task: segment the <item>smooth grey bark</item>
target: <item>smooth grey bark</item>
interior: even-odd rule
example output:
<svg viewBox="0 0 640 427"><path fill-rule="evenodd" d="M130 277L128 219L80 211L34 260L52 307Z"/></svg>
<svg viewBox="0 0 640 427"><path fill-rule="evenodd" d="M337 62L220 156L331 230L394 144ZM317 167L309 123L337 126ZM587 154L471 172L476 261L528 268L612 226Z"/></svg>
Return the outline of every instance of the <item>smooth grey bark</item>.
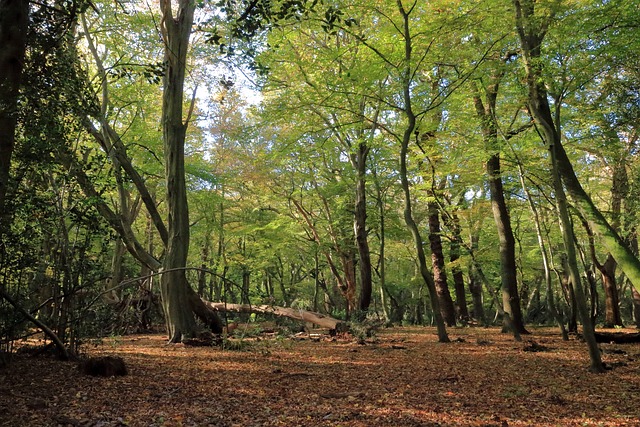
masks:
<svg viewBox="0 0 640 427"><path fill-rule="evenodd" d="M186 265L189 245L190 231L189 214L187 198L184 157L185 141L188 122L183 116L184 87L189 40L194 17L195 2L188 0L179 0L174 14L171 0L161 0L160 5L162 16L161 27L163 41L165 45L165 59L166 69L163 80L162 127L163 131L166 189L168 217L168 242L163 264L164 273L161 278L160 289L170 343L177 343L196 334L196 325L189 301L189 287L184 269Z"/></svg>
<svg viewBox="0 0 640 427"><path fill-rule="evenodd" d="M0 232L5 225L5 199L9 182L11 160L15 144L15 135L18 117L18 99L25 59L26 39L28 26L29 2L24 0L0 0L0 136Z"/></svg>

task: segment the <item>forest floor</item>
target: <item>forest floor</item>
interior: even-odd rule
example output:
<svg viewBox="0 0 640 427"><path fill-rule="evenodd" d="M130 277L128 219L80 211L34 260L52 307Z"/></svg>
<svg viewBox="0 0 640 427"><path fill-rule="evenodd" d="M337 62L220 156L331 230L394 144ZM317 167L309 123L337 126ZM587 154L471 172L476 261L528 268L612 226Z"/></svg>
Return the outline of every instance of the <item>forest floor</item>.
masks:
<svg viewBox="0 0 640 427"><path fill-rule="evenodd" d="M360 345L347 337L312 339L279 338L274 335L253 336L230 349L167 345L165 335L140 335L109 338L83 346L87 356L111 355L124 357L129 371L128 376L104 378L84 375L74 363L15 355L8 366L0 371L0 426L227 426L489 426L640 426L640 344L601 344L604 360L612 369L603 374L590 374L586 345L575 337L564 343L555 329L535 329L521 344L494 328L449 328L450 344L438 343L434 328L393 328L379 331L375 339Z"/></svg>

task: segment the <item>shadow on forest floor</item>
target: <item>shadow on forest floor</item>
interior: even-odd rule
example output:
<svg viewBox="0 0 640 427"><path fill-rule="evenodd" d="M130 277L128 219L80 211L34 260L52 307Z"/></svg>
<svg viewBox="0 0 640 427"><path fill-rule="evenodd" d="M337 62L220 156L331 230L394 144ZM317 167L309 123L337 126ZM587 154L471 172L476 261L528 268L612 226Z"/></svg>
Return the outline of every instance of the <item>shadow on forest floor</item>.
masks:
<svg viewBox="0 0 640 427"><path fill-rule="evenodd" d="M379 332L376 339L361 346L348 339L294 340L264 336L247 340L242 350L166 345L164 335L138 335L104 340L100 345L86 345L83 350L90 356L121 356L127 363L129 376L104 378L83 375L73 363L16 355L8 367L0 370L0 426L410 426L640 426L640 344L601 345L605 362L615 368L604 374L590 374L586 344L576 339L564 343L555 329L537 328L519 344L496 328L453 328L448 331L454 343L439 344L434 328L391 328Z"/></svg>

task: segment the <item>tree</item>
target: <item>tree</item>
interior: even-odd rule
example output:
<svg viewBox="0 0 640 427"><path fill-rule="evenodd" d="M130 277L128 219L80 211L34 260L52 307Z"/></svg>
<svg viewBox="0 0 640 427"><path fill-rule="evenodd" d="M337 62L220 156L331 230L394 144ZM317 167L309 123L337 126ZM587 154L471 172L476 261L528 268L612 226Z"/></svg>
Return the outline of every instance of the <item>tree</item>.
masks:
<svg viewBox="0 0 640 427"><path fill-rule="evenodd" d="M507 325L508 319L504 319L505 327L516 328L520 334L529 332L525 329L517 283L516 253L515 240L504 192L502 177L501 162L497 117L497 99L500 84L506 70L506 63L511 57L512 53L508 53L498 61L491 61L494 69L490 71L482 92L474 85L473 101L477 115L481 124L482 135L486 149L489 153L489 158L486 162L485 166L488 178L492 211L499 238L500 248L501 275L503 308L510 318L512 325Z"/></svg>
<svg viewBox="0 0 640 427"><path fill-rule="evenodd" d="M412 91L414 71L411 64L415 61L412 56L414 47L410 23L411 15L417 12L415 3L410 9L406 9L401 1L397 1L397 6L401 19L398 29L404 40L404 57L398 66L400 81L400 87L402 91L402 103L400 109L404 119L404 128L400 142L400 165L399 169L401 184L404 194L404 220L413 237L417 255L419 272L427 286L440 341L445 343L449 341L441 311L440 304L433 277L427 267L422 237L414 217L407 165L408 152L410 143L415 133L418 129L418 118L424 111L414 112Z"/></svg>
<svg viewBox="0 0 640 427"><path fill-rule="evenodd" d="M541 58L542 44L555 10L547 11L548 15L540 17L535 15L536 10L534 2L530 0L514 0L516 27L523 52L522 56L525 67L528 92L528 107L538 126L549 151L556 200L569 267L571 283L577 302L578 311L583 327L583 335L587 343L591 360L591 370L595 372L603 372L604 368L594 334L594 327L588 312L577 264L573 229L565 196L565 188L575 201L578 209L584 212L600 233L605 232L604 240L608 240L610 250L614 245L617 253L626 253L626 247L595 206L578 181L561 142L558 117L560 105L556 102L556 119L552 115L542 73ZM628 251L639 266L640 262Z"/></svg>
<svg viewBox="0 0 640 427"><path fill-rule="evenodd" d="M186 0L178 1L175 14L170 0L161 0L160 4L162 16L161 24L163 40L165 44L165 57L166 69L163 79L163 109L162 118L168 213L168 243L163 265L164 272L161 281L161 292L170 342L179 342L185 337L192 337L196 331L196 325L191 308L191 300L193 291L188 284L185 271L189 245L189 216L185 178L184 155L186 130L191 117L183 117L184 85L187 63L187 56L196 3Z"/></svg>
<svg viewBox="0 0 640 427"><path fill-rule="evenodd" d="M29 2L22 0L0 0L0 43L3 47L0 53L0 235L7 219L5 217L5 199L9 183L11 162L15 141L15 135L18 118L18 99L24 62L29 18Z"/></svg>

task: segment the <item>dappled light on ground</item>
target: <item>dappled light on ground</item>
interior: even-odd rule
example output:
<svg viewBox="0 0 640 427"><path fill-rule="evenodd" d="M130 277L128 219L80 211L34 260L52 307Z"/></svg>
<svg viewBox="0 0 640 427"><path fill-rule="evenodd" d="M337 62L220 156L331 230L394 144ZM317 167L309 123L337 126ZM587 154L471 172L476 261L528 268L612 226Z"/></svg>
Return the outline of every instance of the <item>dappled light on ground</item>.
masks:
<svg viewBox="0 0 640 427"><path fill-rule="evenodd" d="M39 358L15 357L9 367L0 372L0 425L11 426L359 426L640 426L640 411L637 400L640 390L640 344L602 345L604 361L615 368L604 374L589 374L585 343L576 338L564 343L553 329L536 329L519 344L497 329L470 328L450 329L451 344L439 344L433 328L396 328L381 331L376 339L361 345L344 338L323 340L247 339L240 350L166 344L164 336L141 335L104 340L100 345L87 344L84 350L91 356L111 355L124 357L130 373L126 377L96 378L83 375L74 364ZM534 341L539 351L525 350Z"/></svg>

